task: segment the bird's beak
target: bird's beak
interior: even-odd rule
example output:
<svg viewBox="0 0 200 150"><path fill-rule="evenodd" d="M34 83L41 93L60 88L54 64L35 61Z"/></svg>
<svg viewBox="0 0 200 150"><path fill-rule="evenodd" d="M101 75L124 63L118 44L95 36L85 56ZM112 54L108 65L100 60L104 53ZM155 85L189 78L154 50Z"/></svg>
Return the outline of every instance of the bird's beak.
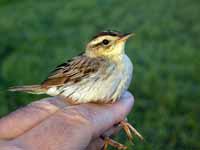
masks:
<svg viewBox="0 0 200 150"><path fill-rule="evenodd" d="M128 34L124 34L121 38L120 36L119 41L125 41L131 37L135 35L135 33L126 33Z"/></svg>

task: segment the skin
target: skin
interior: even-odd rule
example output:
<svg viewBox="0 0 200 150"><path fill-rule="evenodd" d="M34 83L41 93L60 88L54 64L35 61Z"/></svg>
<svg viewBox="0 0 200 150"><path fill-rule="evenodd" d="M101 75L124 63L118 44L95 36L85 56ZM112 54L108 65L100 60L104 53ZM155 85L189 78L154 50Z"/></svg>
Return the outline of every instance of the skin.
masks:
<svg viewBox="0 0 200 150"><path fill-rule="evenodd" d="M116 133L119 129L112 126L125 118L131 110L134 101L133 97L129 92L125 92L118 102L111 104L86 104L71 106L66 107L66 103L63 103L61 99L57 97L44 99L32 103L27 106L16 111L0 119L0 144L1 150L59 150L100 150L103 145L103 141L98 137L103 134L110 135Z"/></svg>

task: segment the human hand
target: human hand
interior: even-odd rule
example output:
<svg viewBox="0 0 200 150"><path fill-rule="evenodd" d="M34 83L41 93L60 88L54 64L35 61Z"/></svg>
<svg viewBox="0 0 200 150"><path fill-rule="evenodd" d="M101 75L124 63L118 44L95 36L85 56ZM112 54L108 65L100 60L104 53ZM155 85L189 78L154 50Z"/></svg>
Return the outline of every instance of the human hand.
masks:
<svg viewBox="0 0 200 150"><path fill-rule="evenodd" d="M123 120L130 111L132 107L134 101L133 97L129 92L125 92L118 102L111 104L85 104L70 106L66 106L66 104L61 101L59 97L49 98L44 99L33 103L12 113L4 118L0 119L0 144L1 150L68 150L100 150L103 145L103 140L99 138L100 135L105 134L113 134L117 129L114 128L113 125Z"/></svg>

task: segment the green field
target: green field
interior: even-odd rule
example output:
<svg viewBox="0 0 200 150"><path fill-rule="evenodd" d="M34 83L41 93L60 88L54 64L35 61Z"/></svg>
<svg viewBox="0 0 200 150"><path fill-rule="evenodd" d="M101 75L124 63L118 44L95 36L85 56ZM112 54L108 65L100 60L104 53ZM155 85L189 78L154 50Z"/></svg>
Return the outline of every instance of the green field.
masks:
<svg viewBox="0 0 200 150"><path fill-rule="evenodd" d="M154 0L150 1L140 0L84 0L59 0L55 1L45 0L35 1L37 0L0 0L0 116L1 116L42 97L20 93L10 93L5 90L10 86L16 85L40 83L55 66L74 56L83 51L85 45L95 33L107 29L113 29L128 32L132 31L136 33L136 37L129 40L126 48L128 53L134 64L134 78L130 88L136 99L134 108L129 117L130 122L140 131L145 138L145 142L136 140L133 147L126 141L123 142L131 147L129 149L140 150L200 150L200 59L200 0ZM123 133L117 139L122 142L125 136Z"/></svg>

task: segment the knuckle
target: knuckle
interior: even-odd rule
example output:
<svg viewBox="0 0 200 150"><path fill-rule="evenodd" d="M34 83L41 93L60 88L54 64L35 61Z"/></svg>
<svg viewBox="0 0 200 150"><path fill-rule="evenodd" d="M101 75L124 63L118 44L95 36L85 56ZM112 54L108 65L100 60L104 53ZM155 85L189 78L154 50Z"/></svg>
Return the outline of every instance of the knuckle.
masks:
<svg viewBox="0 0 200 150"><path fill-rule="evenodd" d="M27 107L29 108L38 110L43 111L52 112L53 110L53 112L57 110L58 110L58 106L57 108L56 106L52 104L47 101L38 101L30 103Z"/></svg>
<svg viewBox="0 0 200 150"><path fill-rule="evenodd" d="M71 106L73 107L66 107L61 110L59 114L60 115L62 115L66 120L67 118L67 121L73 122L77 122L76 123L84 125L85 123L85 125L89 125L90 123L90 121L86 115L78 108Z"/></svg>

